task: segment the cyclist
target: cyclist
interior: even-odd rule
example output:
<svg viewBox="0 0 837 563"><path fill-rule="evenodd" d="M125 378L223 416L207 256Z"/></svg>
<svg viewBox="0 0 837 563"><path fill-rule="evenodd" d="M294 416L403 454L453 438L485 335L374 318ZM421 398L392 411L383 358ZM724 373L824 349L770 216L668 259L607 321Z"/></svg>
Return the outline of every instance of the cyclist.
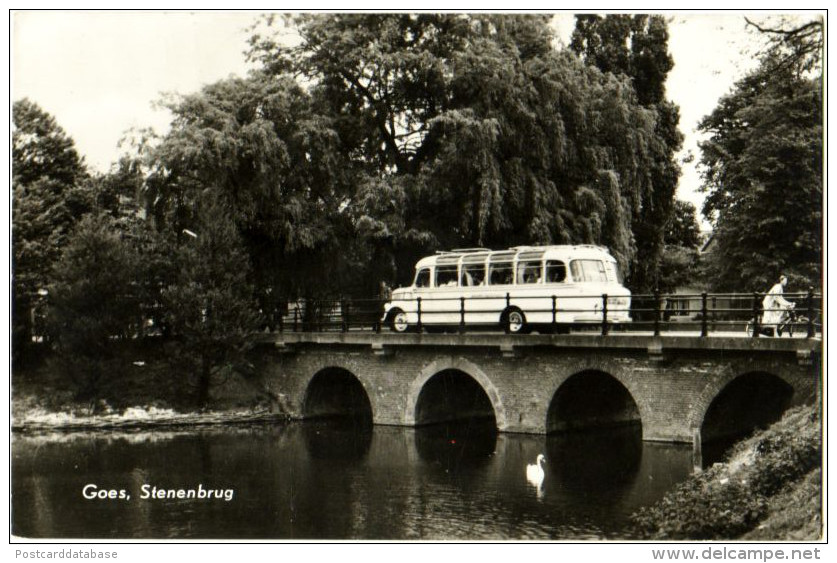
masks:
<svg viewBox="0 0 837 563"><path fill-rule="evenodd" d="M763 304L762 327L769 329L775 329L780 336L779 327L788 311L794 308L795 304L784 299L783 295L783 291L788 282L786 275L781 275L778 282L770 289L763 300Z"/></svg>

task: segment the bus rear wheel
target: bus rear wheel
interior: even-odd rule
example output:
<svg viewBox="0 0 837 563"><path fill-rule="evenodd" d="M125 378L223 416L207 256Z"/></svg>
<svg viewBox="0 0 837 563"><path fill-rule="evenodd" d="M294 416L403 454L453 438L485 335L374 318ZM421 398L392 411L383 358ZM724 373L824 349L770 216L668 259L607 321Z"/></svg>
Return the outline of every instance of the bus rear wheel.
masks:
<svg viewBox="0 0 837 563"><path fill-rule="evenodd" d="M527 329L526 319L524 314L520 309L514 308L510 308L503 314L503 325L504 329L507 334L519 334L526 333Z"/></svg>

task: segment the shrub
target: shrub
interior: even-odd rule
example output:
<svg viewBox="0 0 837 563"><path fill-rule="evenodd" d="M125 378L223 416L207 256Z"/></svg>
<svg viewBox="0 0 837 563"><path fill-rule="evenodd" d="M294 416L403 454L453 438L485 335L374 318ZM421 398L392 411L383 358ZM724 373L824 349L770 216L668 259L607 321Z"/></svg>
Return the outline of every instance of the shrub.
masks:
<svg viewBox="0 0 837 563"><path fill-rule="evenodd" d="M693 476L668 494L655 506L643 508L632 517L636 532L640 537L659 539L686 539L699 540L735 538L751 530L767 515L769 499L819 466L821 462L821 424L817 411L812 407L800 407L787 412L781 421L737 445L729 456L735 462L727 466L719 463L703 473Z"/></svg>
<svg viewBox="0 0 837 563"><path fill-rule="evenodd" d="M639 536L660 539L683 539L704 540L733 538L751 529L767 513L767 500L745 484L731 479L722 485L718 471L709 471L685 482L669 493L655 506L643 508L633 517Z"/></svg>
<svg viewBox="0 0 837 563"><path fill-rule="evenodd" d="M818 417L802 428L791 427L778 432L767 432L762 436L756 438L753 448L758 460L754 467L750 477L753 489L759 494L770 496L780 491L787 483L797 480L819 465L822 457Z"/></svg>

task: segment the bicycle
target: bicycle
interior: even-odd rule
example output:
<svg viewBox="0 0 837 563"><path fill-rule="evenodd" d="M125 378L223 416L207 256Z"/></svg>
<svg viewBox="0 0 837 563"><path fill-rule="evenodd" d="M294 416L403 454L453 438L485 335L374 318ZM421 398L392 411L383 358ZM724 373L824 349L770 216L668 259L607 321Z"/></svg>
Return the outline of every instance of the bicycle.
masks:
<svg viewBox="0 0 837 563"><path fill-rule="evenodd" d="M777 323L771 323L769 327L759 323L759 335L771 337L775 336L780 337L786 332L790 338L793 336L794 326L802 324L807 325L808 321L806 317L797 314L794 308L795 304L793 306L782 311L782 315ZM753 336L755 325L755 319L751 319L746 326L746 332L749 337Z"/></svg>

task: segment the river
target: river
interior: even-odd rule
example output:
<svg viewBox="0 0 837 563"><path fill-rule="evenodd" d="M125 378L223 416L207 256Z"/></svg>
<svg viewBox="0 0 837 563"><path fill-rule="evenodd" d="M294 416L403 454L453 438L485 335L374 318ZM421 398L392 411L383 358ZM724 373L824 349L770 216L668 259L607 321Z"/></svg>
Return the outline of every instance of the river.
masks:
<svg viewBox="0 0 837 563"><path fill-rule="evenodd" d="M253 425L182 431L14 434L12 442L12 528L15 535L34 538L313 539L400 540L581 540L631 539L629 516L639 508L654 503L692 471L691 446L642 442L639 427L579 432L557 436L503 434L475 422L418 428L355 425L350 423L313 421L273 425ZM545 475L541 488L528 483L525 469L541 453L546 456ZM83 496L107 495L110 489L126 498L87 499ZM216 490L218 498L196 498Z"/></svg>

